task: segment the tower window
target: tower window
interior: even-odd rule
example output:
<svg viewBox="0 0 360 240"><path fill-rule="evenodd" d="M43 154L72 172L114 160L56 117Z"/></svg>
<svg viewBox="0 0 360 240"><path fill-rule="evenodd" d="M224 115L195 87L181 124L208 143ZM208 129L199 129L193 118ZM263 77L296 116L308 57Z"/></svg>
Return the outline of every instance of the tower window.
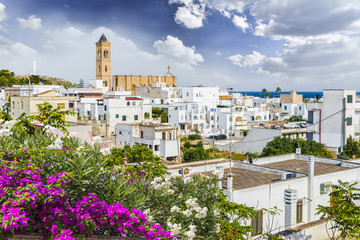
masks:
<svg viewBox="0 0 360 240"><path fill-rule="evenodd" d="M98 58L101 58L101 51L98 51Z"/></svg>
<svg viewBox="0 0 360 240"><path fill-rule="evenodd" d="M98 68L98 72L101 72L101 68L99 64Z"/></svg>
<svg viewBox="0 0 360 240"><path fill-rule="evenodd" d="M105 65L105 72L107 72L107 65Z"/></svg>
<svg viewBox="0 0 360 240"><path fill-rule="evenodd" d="M104 58L108 58L109 53L106 49L104 52Z"/></svg>

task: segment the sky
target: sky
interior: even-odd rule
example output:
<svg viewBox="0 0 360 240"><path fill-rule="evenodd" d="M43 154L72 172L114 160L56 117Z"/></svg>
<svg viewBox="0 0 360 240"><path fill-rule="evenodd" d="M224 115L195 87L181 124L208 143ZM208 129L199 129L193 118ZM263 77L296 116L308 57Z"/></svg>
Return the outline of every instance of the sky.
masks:
<svg viewBox="0 0 360 240"><path fill-rule="evenodd" d="M171 73L176 76L178 86L193 86L198 85L217 86L222 89L231 88L241 91L260 91L264 88L273 92L278 86L284 91L292 90L303 91L319 91L330 88L351 89L360 90L360 0L151 0L0 0L0 69L9 69L17 74L33 74L33 61L36 60L36 74L62 78L77 84L82 78L85 82L95 78L95 44L103 32L111 43L112 75L166 75L167 65L171 65Z"/></svg>

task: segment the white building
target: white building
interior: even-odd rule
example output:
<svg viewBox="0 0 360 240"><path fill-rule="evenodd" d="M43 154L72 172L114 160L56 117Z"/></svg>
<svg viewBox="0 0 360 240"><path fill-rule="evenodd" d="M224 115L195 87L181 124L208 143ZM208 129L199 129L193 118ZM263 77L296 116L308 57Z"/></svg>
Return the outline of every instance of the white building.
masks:
<svg viewBox="0 0 360 240"><path fill-rule="evenodd" d="M60 96L62 91L66 90L65 89L62 85L15 85L12 87L19 87L20 91L20 96L32 96L38 94L40 94L44 92L53 91L57 94L56 95Z"/></svg>
<svg viewBox="0 0 360 240"><path fill-rule="evenodd" d="M118 96L119 98L110 97L106 97L101 99L97 99L97 120L106 122L106 136L111 137L109 136L115 134L115 125L118 123L132 124L133 123L139 123L145 120L151 120L152 109L151 105L144 104L142 99L138 97L134 96Z"/></svg>
<svg viewBox="0 0 360 240"><path fill-rule="evenodd" d="M197 130L205 134L210 132L213 130L216 119L216 108L209 109L201 103L196 103L190 102L188 103L175 103L169 107L168 112L168 123L174 126L179 129L182 133L189 134L193 130Z"/></svg>
<svg viewBox="0 0 360 240"><path fill-rule="evenodd" d="M308 140L312 140L323 143L332 150L338 153L342 151L348 137L351 136L357 139L360 135L360 100L356 96L356 90L327 89L323 91L323 101L321 102L308 103Z"/></svg>
<svg viewBox="0 0 360 240"><path fill-rule="evenodd" d="M302 116L303 119L307 119L308 117L308 113L306 105L306 103L282 103L281 110L282 113L287 115L286 119L287 118L289 118L292 116Z"/></svg>
<svg viewBox="0 0 360 240"><path fill-rule="evenodd" d="M170 166L168 171L176 173L180 172L185 169L201 172L210 172L216 170L220 172L219 178L223 179L222 186L226 189L229 200L240 204L255 208L257 215L247 223L253 227L252 237L255 238L261 234L267 232L276 233L288 230L297 229L297 231L289 231L283 235L284 239L311 239L322 240L329 239L324 222L315 222L320 219L320 215L315 214L317 205L329 206L330 195L331 189L324 186L331 184L337 184L338 180L350 182L359 181L360 171L360 164L331 159L312 157L303 155L289 154L283 155L254 159L252 164L240 162L232 162L232 167L231 171L232 175L228 176L230 163L227 161L219 161L213 164L211 160L202 165L198 162L196 164L183 164L175 166ZM270 209L276 207L279 209L279 213L272 217L266 213L265 209Z"/></svg>
<svg viewBox="0 0 360 240"><path fill-rule="evenodd" d="M202 105L207 107L207 109L216 108L219 103L219 87L181 87L180 90L180 97L182 102L199 103L203 104Z"/></svg>
<svg viewBox="0 0 360 240"><path fill-rule="evenodd" d="M165 124L142 123L134 124L130 124L116 123L116 132L115 141L117 146L123 147L127 144L131 146L138 144L143 145L149 148L153 151L155 155L170 161L176 160L180 155L180 141L177 137L177 130L173 126Z"/></svg>

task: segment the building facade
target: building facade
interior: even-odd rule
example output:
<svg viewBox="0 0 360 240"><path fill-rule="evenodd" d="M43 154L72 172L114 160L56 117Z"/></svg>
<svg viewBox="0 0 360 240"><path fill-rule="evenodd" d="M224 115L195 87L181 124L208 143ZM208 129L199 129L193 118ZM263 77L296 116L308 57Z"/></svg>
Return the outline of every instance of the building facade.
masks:
<svg viewBox="0 0 360 240"><path fill-rule="evenodd" d="M96 79L100 79L103 80L103 86L108 88L110 91L111 87L111 43L109 42L104 34L103 33L98 42L96 42Z"/></svg>

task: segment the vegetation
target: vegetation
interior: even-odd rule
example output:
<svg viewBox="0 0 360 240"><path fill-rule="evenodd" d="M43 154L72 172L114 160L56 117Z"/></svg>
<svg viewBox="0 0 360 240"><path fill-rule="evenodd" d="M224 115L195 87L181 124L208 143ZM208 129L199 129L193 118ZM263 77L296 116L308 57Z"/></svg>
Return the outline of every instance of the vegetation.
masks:
<svg viewBox="0 0 360 240"><path fill-rule="evenodd" d="M161 123L167 123L168 121L168 114L162 110L157 108L154 108L153 106L152 111L152 118L161 118Z"/></svg>
<svg viewBox="0 0 360 240"><path fill-rule="evenodd" d="M188 148L184 148L182 149L183 153L183 159L185 162L189 162L196 161L205 160L210 158L209 155L208 151L205 151L203 147L203 145L201 141L199 141L194 149L193 147ZM187 145L188 147L188 144Z"/></svg>
<svg viewBox="0 0 360 240"><path fill-rule="evenodd" d="M292 116L288 119L285 120L285 122L293 122L306 121L306 119L304 119L302 115L296 116L298 115L294 115Z"/></svg>
<svg viewBox="0 0 360 240"><path fill-rule="evenodd" d="M347 138L347 141L344 147L344 151L340 154L342 155L351 158L355 159L360 157L360 145L359 141L358 141L351 136Z"/></svg>
<svg viewBox="0 0 360 240"><path fill-rule="evenodd" d="M328 223L326 226L327 228L330 223L330 232L328 231L329 239L360 239L360 207L357 203L360 199L360 189L358 186L358 182L353 183L343 182L340 179L337 184L326 186L334 189L330 194L330 206L325 206L319 205L317 209L317 214L321 215L321 219L328 218ZM340 237L335 237L335 232L336 230L340 232Z"/></svg>
<svg viewBox="0 0 360 240"><path fill-rule="evenodd" d="M4 70L0 70L0 87L10 87L13 85L28 85L30 80L31 85L32 84L39 85L39 84L46 85L51 85L53 84L58 85L62 85L66 88L75 87L76 85L67 81L61 80L54 78L44 77L36 75L31 75L27 77L16 77L14 73L15 72L10 72L9 70L3 69Z"/></svg>
<svg viewBox="0 0 360 240"><path fill-rule="evenodd" d="M331 152L325 148L324 144L318 143L314 141L308 141L301 139L291 139L287 137L275 137L272 141L268 142L261 154L261 157L269 156L278 155L289 153L295 153L296 148L301 148L302 154L312 155L321 157L334 158Z"/></svg>
<svg viewBox="0 0 360 240"><path fill-rule="evenodd" d="M32 120L40 122L43 126L44 132L42 133L45 133L46 129L51 126L59 129L65 133L68 133L66 126L69 126L69 122L65 121L65 116L67 115L71 115L76 116L75 112L73 112L69 110L63 110L62 108L58 107L54 109L52 105L46 102L44 102L44 104L38 106L39 111L39 115L33 115L29 116L29 120Z"/></svg>
<svg viewBox="0 0 360 240"><path fill-rule="evenodd" d="M153 156L151 150L139 145L111 150L101 148L101 138L94 136L92 144L82 143L73 133L59 139L54 133L52 128L64 126L55 122L47 120L48 127L41 129L34 129L28 116L24 115L19 120L9 120L8 115L1 112L0 133L0 201L2 208L0 215L0 238L11 238L14 234L41 233L45 239L78 239L95 235L120 236L138 236L148 239L172 239L174 234L180 239L226 239L244 239L250 235L251 226L244 225L244 220L250 219L255 212L253 208L227 201L222 189L217 188L218 182L215 175L205 176L192 171L186 176L173 175L166 179L162 177L164 168L158 158ZM51 120L60 115L56 112L48 111ZM201 142L196 148L202 148Z"/></svg>

